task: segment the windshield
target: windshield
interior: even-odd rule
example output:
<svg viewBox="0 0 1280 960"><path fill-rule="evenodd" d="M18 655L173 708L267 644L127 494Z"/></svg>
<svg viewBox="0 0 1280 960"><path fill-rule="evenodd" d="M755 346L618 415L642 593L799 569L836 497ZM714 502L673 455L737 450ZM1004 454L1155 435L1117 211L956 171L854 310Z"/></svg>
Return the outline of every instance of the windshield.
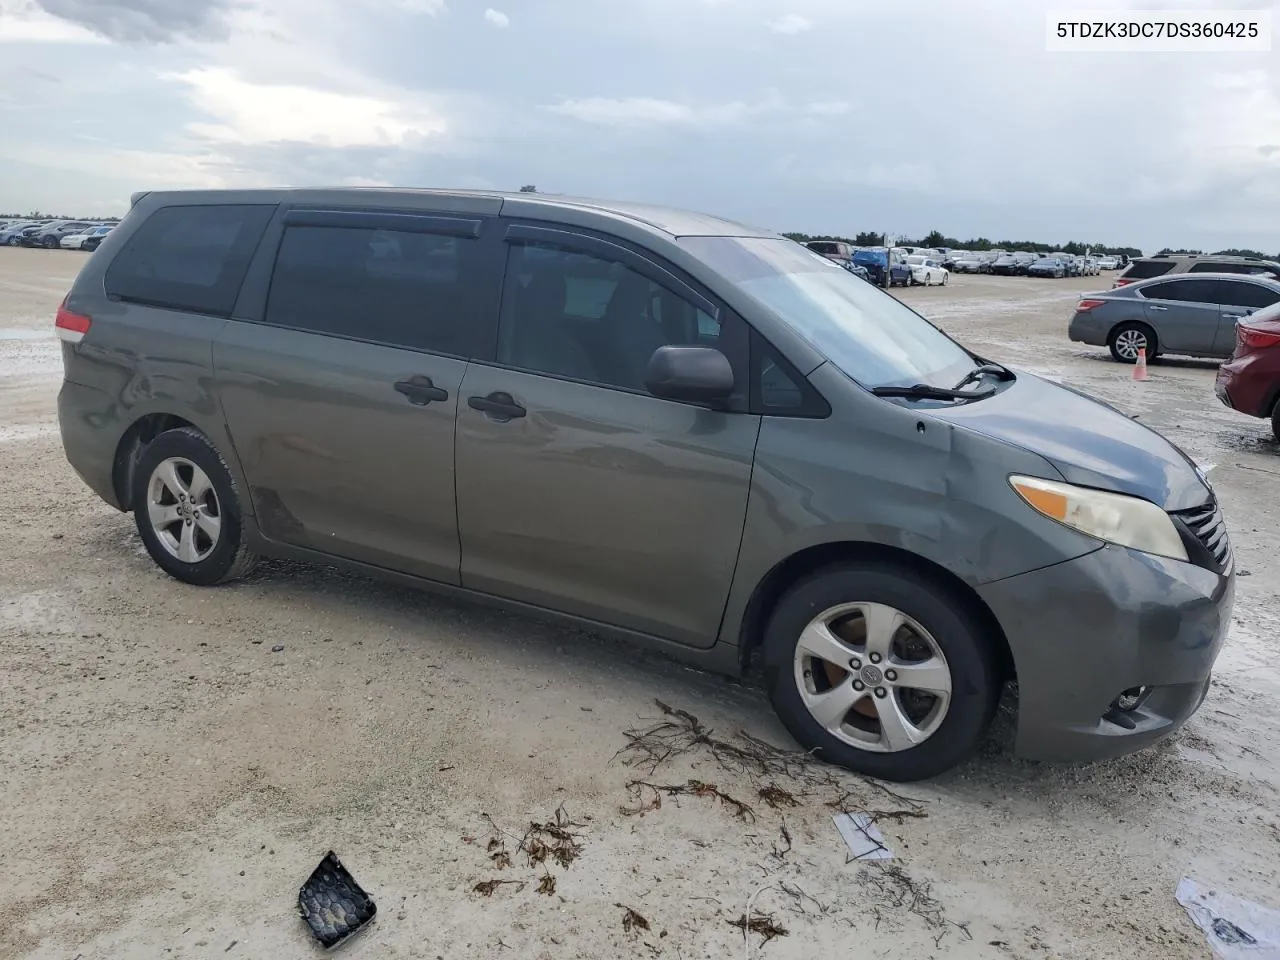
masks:
<svg viewBox="0 0 1280 960"><path fill-rule="evenodd" d="M973 357L934 326L894 298L833 264L827 264L788 240L760 238L685 237L679 243L785 322L848 376L869 389L878 386L907 386L922 383L949 388L974 367Z"/></svg>

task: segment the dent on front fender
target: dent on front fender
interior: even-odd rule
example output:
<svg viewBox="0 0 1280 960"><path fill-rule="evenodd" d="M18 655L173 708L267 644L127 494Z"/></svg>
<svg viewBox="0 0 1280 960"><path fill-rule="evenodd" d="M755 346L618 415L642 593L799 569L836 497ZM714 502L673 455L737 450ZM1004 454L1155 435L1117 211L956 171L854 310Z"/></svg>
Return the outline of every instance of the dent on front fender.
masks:
<svg viewBox="0 0 1280 960"><path fill-rule="evenodd" d="M740 556L721 632L722 642L737 643L744 613L754 590L771 570L795 553L823 544L854 543L889 547L929 560L974 586L1069 560L1098 548L1096 541L1042 518L1023 503L1006 481L1011 473L1025 473L1053 478L1061 476L1039 455L934 418L925 412L870 396L828 365L810 376L834 406L832 416L824 420L765 418L760 432Z"/></svg>

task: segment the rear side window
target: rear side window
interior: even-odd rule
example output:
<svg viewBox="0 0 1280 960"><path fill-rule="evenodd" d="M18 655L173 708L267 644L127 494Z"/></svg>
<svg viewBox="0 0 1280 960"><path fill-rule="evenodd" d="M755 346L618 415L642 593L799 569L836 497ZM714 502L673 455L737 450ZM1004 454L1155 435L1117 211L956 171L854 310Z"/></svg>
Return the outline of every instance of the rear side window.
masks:
<svg viewBox="0 0 1280 960"><path fill-rule="evenodd" d="M1203 279L1182 279L1158 283L1142 289L1141 293L1144 298L1150 300L1154 299L1209 304L1219 304L1220 287L1218 281Z"/></svg>
<svg viewBox="0 0 1280 960"><path fill-rule="evenodd" d="M286 227L279 249L265 313L266 323L315 333L339 336L457 356L470 356L478 331L473 304L480 282L474 275L480 268L478 240L449 235L339 226L295 225Z"/></svg>
<svg viewBox="0 0 1280 960"><path fill-rule="evenodd" d="M1153 278L1164 275L1172 269L1173 265L1172 261L1134 260L1122 276L1122 277L1129 280L1137 280Z"/></svg>
<svg viewBox="0 0 1280 960"><path fill-rule="evenodd" d="M1198 262L1186 272L1193 273L1205 272L1249 274L1266 273L1265 269L1254 264L1235 262L1216 263L1212 262Z"/></svg>
<svg viewBox="0 0 1280 960"><path fill-rule="evenodd" d="M1270 306L1280 301L1280 294L1257 283L1224 280L1218 282L1222 290L1220 303L1227 305L1258 309Z"/></svg>
<svg viewBox="0 0 1280 960"><path fill-rule="evenodd" d="M252 257L275 207L271 205L204 205L164 207L156 211L132 234L106 271L104 288L110 297L191 312L225 316L230 315Z"/></svg>
<svg viewBox="0 0 1280 960"><path fill-rule="evenodd" d="M807 246L812 250L818 253L826 255L836 254L840 252L836 243L830 242L812 242Z"/></svg>

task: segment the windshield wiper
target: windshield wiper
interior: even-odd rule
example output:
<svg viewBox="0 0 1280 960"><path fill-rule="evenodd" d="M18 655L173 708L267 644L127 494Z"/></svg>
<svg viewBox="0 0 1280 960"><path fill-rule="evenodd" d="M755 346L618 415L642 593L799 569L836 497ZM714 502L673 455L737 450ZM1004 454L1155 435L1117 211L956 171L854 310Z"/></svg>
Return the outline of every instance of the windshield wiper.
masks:
<svg viewBox="0 0 1280 960"><path fill-rule="evenodd" d="M1014 379L1015 375L1007 368L999 364L988 362L984 362L971 371L955 385L954 389L958 389L989 374L997 376L1001 380L1005 381Z"/></svg>
<svg viewBox="0 0 1280 960"><path fill-rule="evenodd" d="M872 388L871 393L881 397L900 397L912 399L957 400L972 400L983 399L995 394L994 388L972 391L942 388L926 384L916 384L911 386L883 386Z"/></svg>

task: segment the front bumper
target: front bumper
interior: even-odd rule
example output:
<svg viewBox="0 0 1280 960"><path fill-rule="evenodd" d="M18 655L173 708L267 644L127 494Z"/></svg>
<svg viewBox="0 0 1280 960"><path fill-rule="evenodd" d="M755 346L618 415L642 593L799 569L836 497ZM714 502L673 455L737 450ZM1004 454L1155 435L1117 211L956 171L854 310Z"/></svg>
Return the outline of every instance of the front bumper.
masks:
<svg viewBox="0 0 1280 960"><path fill-rule="evenodd" d="M1193 564L1161 558L1116 546L1106 546L1084 557L982 586L978 591L1001 624L1012 650L1020 692L1016 753L1032 759L1062 761L1097 760L1127 754L1173 734L1198 708L1208 687L1212 667L1229 628L1234 595L1234 572L1222 576ZM1105 718L1120 693L1140 686L1150 690L1142 704L1125 715L1132 727Z"/></svg>

